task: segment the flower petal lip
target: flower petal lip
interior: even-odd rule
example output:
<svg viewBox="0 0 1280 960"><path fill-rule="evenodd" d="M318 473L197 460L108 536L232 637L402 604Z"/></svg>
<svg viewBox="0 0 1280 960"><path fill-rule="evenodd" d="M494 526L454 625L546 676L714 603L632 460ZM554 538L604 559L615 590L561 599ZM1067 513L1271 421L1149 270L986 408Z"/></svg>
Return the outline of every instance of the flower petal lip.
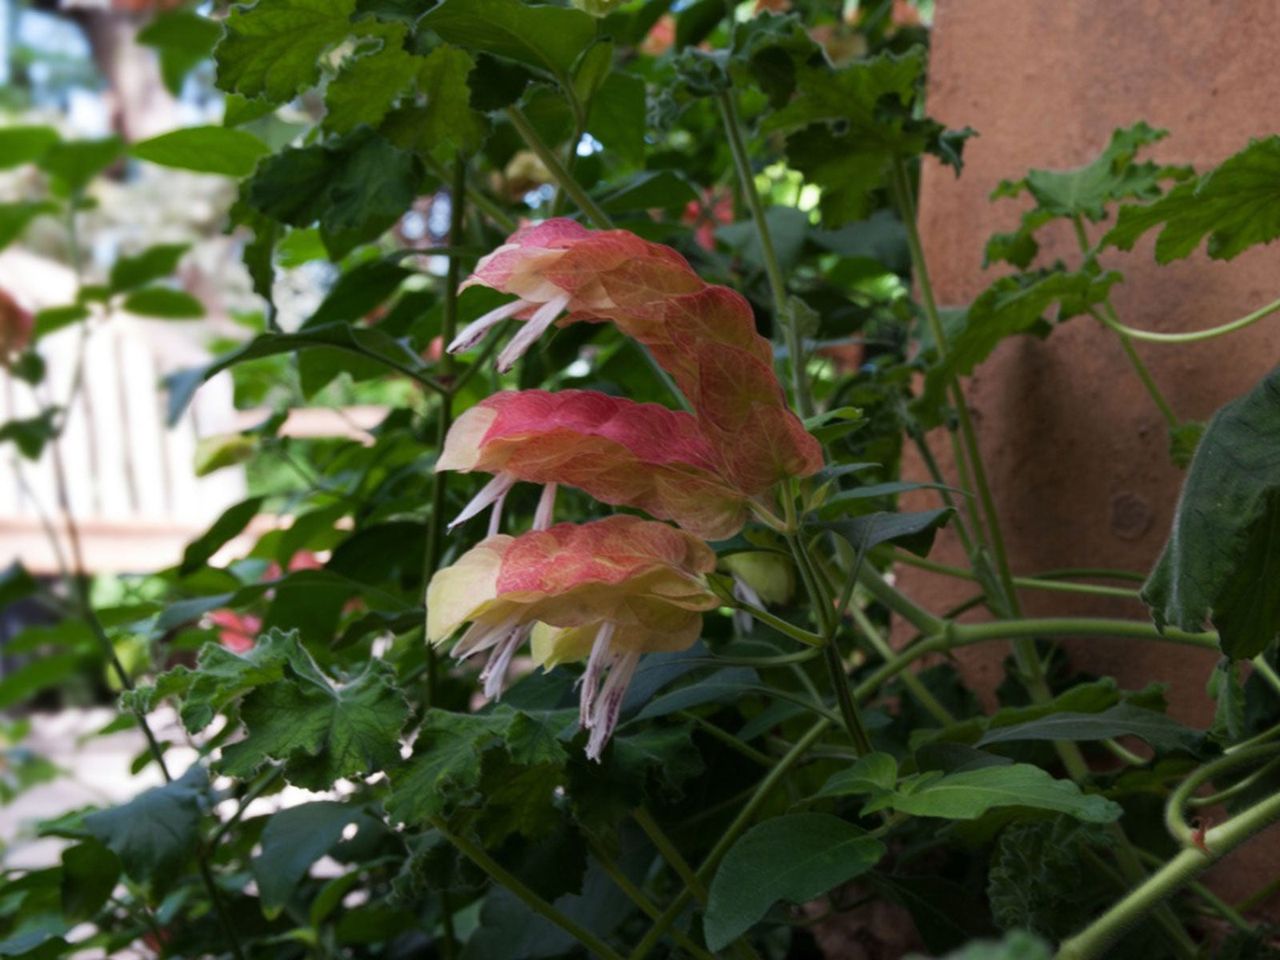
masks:
<svg viewBox="0 0 1280 960"><path fill-rule="evenodd" d="M642 404L592 391L567 390L554 393L531 390L495 394L463 413L450 430L435 469L480 470L535 483L562 483L577 487L604 503L635 507L659 519L670 520L705 539L726 539L741 529L749 515L748 496L722 475L719 456L692 415L653 404Z"/></svg>

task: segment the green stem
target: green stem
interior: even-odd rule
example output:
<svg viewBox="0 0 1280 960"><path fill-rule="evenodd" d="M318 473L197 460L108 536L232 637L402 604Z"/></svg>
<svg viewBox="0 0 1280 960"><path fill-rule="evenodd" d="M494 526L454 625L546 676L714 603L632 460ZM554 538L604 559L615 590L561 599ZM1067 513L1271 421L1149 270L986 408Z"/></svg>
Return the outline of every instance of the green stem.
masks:
<svg viewBox="0 0 1280 960"><path fill-rule="evenodd" d="M865 756L873 751L870 739L851 694L848 675L835 642L831 640L824 648L825 662L843 721L858 756Z"/></svg>
<svg viewBox="0 0 1280 960"><path fill-rule="evenodd" d="M709 892L646 807L642 806L635 809L632 813L633 818L645 833L663 858L674 871L699 903L705 907Z"/></svg>
<svg viewBox="0 0 1280 960"><path fill-rule="evenodd" d="M1160 412L1170 427L1177 427L1180 421L1168 400L1160 389L1149 369L1136 350L1131 337L1117 329L1118 339L1132 367ZM1108 300L1103 305L1103 312L1115 316Z"/></svg>
<svg viewBox="0 0 1280 960"><path fill-rule="evenodd" d="M431 510L424 552L422 592L424 596L429 582L440 565L444 550L447 485L450 472L437 470L432 476ZM442 339L445 344L452 342L456 332L458 313L458 289L461 278L461 257L452 254L448 260L442 309ZM458 243L463 228L465 211L467 162L460 153L455 155L450 205L450 244ZM437 416L437 442L442 448L452 423L452 394L440 398ZM437 655L433 646L427 645L426 654L428 705L436 705L438 698ZM439 362L447 381L453 373L455 359L446 351Z"/></svg>
<svg viewBox="0 0 1280 960"><path fill-rule="evenodd" d="M1080 932L1062 943L1056 956L1057 960L1087 960L1102 956L1126 930L1212 864L1280 817L1280 792L1251 807L1217 827L1207 831L1204 841L1211 854L1207 855L1197 847L1189 847L1183 850L1120 901Z"/></svg>
<svg viewBox="0 0 1280 960"><path fill-rule="evenodd" d="M1186 777L1170 795L1165 806L1165 826L1172 837L1183 846L1195 846L1193 829L1185 822L1183 812L1195 790L1204 784L1212 781L1226 771L1270 756L1280 750L1280 744L1271 743L1254 747L1248 750L1224 755L1198 768Z"/></svg>
<svg viewBox="0 0 1280 960"><path fill-rule="evenodd" d="M744 197L756 228L763 262L774 305L774 321L784 332L788 355L795 403L802 417L812 416L813 408L806 377L804 349L797 316L788 307L786 286L776 254L762 201L756 188L734 95L730 89L717 94L717 103Z"/></svg>
<svg viewBox="0 0 1280 960"><path fill-rule="evenodd" d="M605 872L625 895L644 913L653 921L662 914L657 906L632 882L615 862L604 851L597 841L592 838L589 842L592 854ZM699 960L715 960L714 956L691 940L681 931L677 930L671 932L672 938L680 947Z"/></svg>
<svg viewBox="0 0 1280 960"><path fill-rule="evenodd" d="M708 883L716 867L725 854L751 822L760 807L783 778L831 726L832 720L822 719L813 725L776 764L760 782L750 798L699 867L695 875L702 884ZM693 895L687 885L666 909L631 953L628 960L641 960L648 955L683 911Z"/></svg>
<svg viewBox="0 0 1280 960"><path fill-rule="evenodd" d="M747 613L753 618L788 637L807 646L814 647L820 646L824 643L823 637L803 629L752 604L735 598L734 603L735 608Z"/></svg>
<svg viewBox="0 0 1280 960"><path fill-rule="evenodd" d="M1037 576L1015 576L1012 583L1019 588L1078 593L1132 599L1138 598L1139 592L1133 589L1067 582L1041 575ZM972 571L918 557L905 551L895 551L892 555L893 561L955 578L976 581L980 580Z"/></svg>
<svg viewBox="0 0 1280 960"><path fill-rule="evenodd" d="M934 717L941 725L945 726L955 722L955 718L937 699L928 689L914 672L907 671L902 674L903 683L924 709ZM892 661L895 655L894 651L881 635L879 631L862 610L853 604L849 609L855 623L868 643L886 662Z"/></svg>
<svg viewBox="0 0 1280 960"><path fill-rule="evenodd" d="M1047 636L1088 636L1162 640L1177 644L1216 650L1219 642L1216 632L1192 633L1168 627L1161 631L1149 622L1123 619L1062 617L1058 618L1026 618L978 623L953 624L951 629L958 646L988 640L1029 638Z"/></svg>
<svg viewBox="0 0 1280 960"><path fill-rule="evenodd" d="M947 626L946 622L921 607L886 581L881 575L870 566L863 564L858 575L859 583L874 599L905 620L926 636L930 636L941 633Z"/></svg>
<svg viewBox="0 0 1280 960"><path fill-rule="evenodd" d="M1246 932L1253 931L1253 926L1236 909L1218 897L1210 890L1198 882L1190 880L1186 886L1212 909L1220 915L1237 929ZM1140 848L1135 848L1137 855L1150 866L1159 867L1163 866L1164 862L1160 857Z"/></svg>
<svg viewBox="0 0 1280 960"><path fill-rule="evenodd" d="M553 151L542 139L520 108L514 105L506 108L506 114L521 137L542 162L560 187L600 229L609 229L613 225L608 216L570 174Z"/></svg>
<svg viewBox="0 0 1280 960"><path fill-rule="evenodd" d="M1166 333L1136 329L1120 323L1118 319L1100 318L1104 324L1119 333L1136 340L1153 343L1170 344L1192 343L1210 339L1243 329L1275 313L1280 311L1280 300L1276 300L1258 309L1229 323L1205 330L1180 333Z"/></svg>
<svg viewBox="0 0 1280 960"><path fill-rule="evenodd" d="M621 955L590 931L582 927L539 896L516 877L491 858L484 849L462 836L452 833L440 817L432 817L429 822L440 834L495 882L506 889L520 900L531 910L557 926L603 960L622 960Z"/></svg>
<svg viewBox="0 0 1280 960"><path fill-rule="evenodd" d="M706 733L753 762L767 768L772 767L775 758L752 747L710 721L698 715L688 711L677 711L676 716L695 724Z"/></svg>

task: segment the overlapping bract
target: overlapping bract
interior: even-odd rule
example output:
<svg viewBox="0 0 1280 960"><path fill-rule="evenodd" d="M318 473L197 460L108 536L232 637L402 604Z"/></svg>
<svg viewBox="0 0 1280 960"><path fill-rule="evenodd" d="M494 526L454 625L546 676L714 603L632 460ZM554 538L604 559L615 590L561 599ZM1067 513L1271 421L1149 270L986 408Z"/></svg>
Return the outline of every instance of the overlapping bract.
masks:
<svg viewBox="0 0 1280 960"><path fill-rule="evenodd" d="M475 346L494 325L512 317L524 323L498 356L498 367L506 371L553 323L608 322L645 346L690 402L691 414L584 390L500 392L462 414L447 437L435 469L492 472L494 478L461 513L460 521L495 503L490 536L433 578L427 593L428 638L438 644L463 623L471 624L453 649L458 658L490 651L481 677L487 697L499 695L514 652L531 636L535 661L547 667L586 658L581 694L581 724L590 731L586 754L598 759L618 719L624 694L642 653L686 649L700 634L702 612L718 605L704 578L715 566L715 554L698 538L725 539L742 528L755 501L781 481L814 473L822 466L821 447L790 410L772 366L772 347L756 330L750 304L726 287L705 284L678 253L624 231L593 231L557 218L519 231L480 263L464 285L483 284L518 298L470 323L448 347L452 352ZM637 508L685 529L629 516L548 527L556 484L570 484L607 503ZM496 533L503 496L517 480L546 484L533 531L514 538Z"/></svg>
<svg viewBox="0 0 1280 960"><path fill-rule="evenodd" d="M601 502L635 507L658 519L671 520L700 537L723 540L741 529L748 515L748 497L723 479L719 459L693 416L652 404L641 404L592 391L527 391L497 393L464 413L451 429L435 469L486 472L540 484L562 483L580 488Z"/></svg>

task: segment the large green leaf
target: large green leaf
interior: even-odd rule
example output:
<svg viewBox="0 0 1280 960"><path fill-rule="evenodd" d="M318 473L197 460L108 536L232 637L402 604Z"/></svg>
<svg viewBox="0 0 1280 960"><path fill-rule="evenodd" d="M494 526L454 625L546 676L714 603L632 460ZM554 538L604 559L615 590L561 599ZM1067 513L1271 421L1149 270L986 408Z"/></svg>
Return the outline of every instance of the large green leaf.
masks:
<svg viewBox="0 0 1280 960"><path fill-rule="evenodd" d="M301 89L318 82L322 54L347 36L351 29L350 18L355 9L355 0L260 0L252 6L233 6L225 22L225 33L215 50L218 72L218 84L223 90L278 103L290 100Z"/></svg>
<svg viewBox="0 0 1280 960"><path fill-rule="evenodd" d="M365 777L399 764L399 734L409 715L409 706L392 682L395 670L382 660L369 660L362 672L348 681L335 681L324 674L300 646L291 656L283 680L253 689L241 703L240 714L248 733L244 739L223 748L222 769L234 776L247 776L269 760L285 762L285 777L292 783L313 790L329 789L335 780L345 777Z"/></svg>
<svg viewBox="0 0 1280 960"><path fill-rule="evenodd" d="M903 782L896 793L882 796L868 805L867 812L888 807L911 815L967 820L976 818L993 809L1005 807L1027 807L1064 813L1088 822L1106 823L1118 819L1122 812L1118 805L1101 796L1084 794L1072 781L1056 779L1040 768L1029 764L1012 764L965 770L938 778L928 774Z"/></svg>
<svg viewBox="0 0 1280 960"><path fill-rule="evenodd" d="M728 850L712 881L703 925L708 947L714 951L721 950L759 921L776 901L786 900L800 905L871 869L884 854L884 846L859 828L828 814L804 813L775 817L749 830Z"/></svg>
<svg viewBox="0 0 1280 960"><path fill-rule="evenodd" d="M0 128L0 169L7 169L36 161L61 140L58 133L53 127L39 126L17 125Z"/></svg>
<svg viewBox="0 0 1280 960"><path fill-rule="evenodd" d="M420 162L413 154L400 150L386 140L364 129L333 143L288 149L262 162L245 188L249 205L268 216L292 226L306 227L319 222L322 237L331 255L338 259L359 243L373 240L399 219L416 198L422 174Z"/></svg>
<svg viewBox="0 0 1280 960"><path fill-rule="evenodd" d="M1164 714L1124 702L1097 713L1060 712L1025 723L991 729L977 742L979 747L997 743L1024 741L1090 741L1122 736L1135 736L1160 750L1179 750L1194 752L1202 745L1204 737L1202 733L1182 725Z"/></svg>
<svg viewBox="0 0 1280 960"><path fill-rule="evenodd" d="M168 416L170 423L175 423L185 410L196 390L215 374L245 361L280 354L320 348L338 349L377 359L388 368L421 372L424 367L421 358L405 345L378 328L357 327L342 321L314 327L308 326L294 333L269 333L260 335L241 347L221 356L205 367L194 368L170 376L166 382L170 392Z"/></svg>
<svg viewBox="0 0 1280 960"><path fill-rule="evenodd" d="M261 852L251 862L251 868L258 883L263 912L269 917L274 917L282 910L313 863L324 855L340 841L347 826L367 816L359 806L336 801L316 801L281 810L270 817L261 835Z"/></svg>
<svg viewBox="0 0 1280 960"><path fill-rule="evenodd" d="M442 44L418 60L417 87L427 102L422 105L401 106L387 116L380 130L396 146L444 162L456 151L475 152L482 144L488 129L484 116L472 108L469 78L475 68L475 61L465 50Z"/></svg>
<svg viewBox="0 0 1280 960"><path fill-rule="evenodd" d="M1249 393L1222 408L1210 422L1193 460L1178 503L1169 541L1141 593L1159 627L1169 624L1190 632L1202 629L1207 617L1218 630L1222 651L1231 658L1251 657L1262 651L1280 632L1280 509L1280 370L1279 366Z"/></svg>
<svg viewBox="0 0 1280 960"><path fill-rule="evenodd" d="M892 542L917 555L926 556L931 548L937 530L946 525L954 511L950 507L935 510L905 513L878 512L850 519L822 522L814 525L829 530L845 539L855 550L864 551L883 543Z"/></svg>
<svg viewBox="0 0 1280 960"><path fill-rule="evenodd" d="M157 14L137 35L137 43L156 49L159 58L162 77L166 87L176 96L180 94L184 78L189 71L210 55L222 32L220 24L188 10L170 10Z"/></svg>
<svg viewBox="0 0 1280 960"><path fill-rule="evenodd" d="M575 60L596 37L595 19L580 11L545 5L530 5L517 0L445 0L419 20L419 26L432 30L449 42L544 69L557 77L567 77Z"/></svg>
<svg viewBox="0 0 1280 960"><path fill-rule="evenodd" d="M382 121L398 98L411 84L423 60L406 51L404 44L407 30L403 24L381 24L376 31L361 41L361 48L345 61L340 72L328 85L325 96L327 111L323 126L337 133L346 133L363 124L375 127Z"/></svg>
<svg viewBox="0 0 1280 960"><path fill-rule="evenodd" d="M56 143L41 155L37 161L39 166L54 178L55 184L65 192L74 193L83 189L93 177L113 164L120 156L123 150L123 142L115 136L94 140L84 140Z"/></svg>
<svg viewBox="0 0 1280 960"><path fill-rule="evenodd" d="M182 257L189 248L190 244L162 244L152 246L135 255L120 257L111 268L109 282L112 292L122 292L171 275Z"/></svg>
<svg viewBox="0 0 1280 960"><path fill-rule="evenodd" d="M40 215L57 213L57 205L49 201L19 201L0 204L0 249L6 247L20 236L30 222ZM0 140L0 153L3 149L3 144Z"/></svg>
<svg viewBox="0 0 1280 960"><path fill-rule="evenodd" d="M217 126L202 126L179 129L132 145L129 149L131 156L164 166L242 178L252 172L260 158L270 152L268 146L255 136L245 131Z"/></svg>
<svg viewBox="0 0 1280 960"><path fill-rule="evenodd" d="M1212 258L1229 260L1253 245L1269 243L1280 235L1280 135L1256 141L1199 178L1178 185L1159 200L1145 206L1131 205L1122 207L1115 227L1103 239L1103 243L1130 250L1138 238L1150 230L1160 226L1155 249L1156 259L1163 264L1190 255L1208 234L1208 253Z"/></svg>
<svg viewBox="0 0 1280 960"><path fill-rule="evenodd" d="M124 310L139 315L167 319L196 319L204 315L204 307L200 300L185 292L168 287L158 285L145 287L131 292L126 296L122 304Z"/></svg>
<svg viewBox="0 0 1280 960"><path fill-rule="evenodd" d="M1100 154L1088 164L1071 170L1031 170L1022 180L1001 182L992 197L1014 197L1026 190L1036 201L1036 209L1053 217L1071 218L1078 215L1097 221L1104 219L1107 205L1125 199L1149 200L1160 196L1162 180L1183 179L1193 174L1189 167L1164 166L1150 161L1139 163L1134 160L1140 150L1165 138L1169 132L1153 128L1142 121L1132 126L1115 130L1108 144Z"/></svg>
<svg viewBox="0 0 1280 960"><path fill-rule="evenodd" d="M121 863L118 857L95 839L63 849L61 856L61 897L63 913L70 922L89 921L105 903L117 884L121 870Z"/></svg>
<svg viewBox="0 0 1280 960"><path fill-rule="evenodd" d="M126 874L135 881L152 883L158 889L170 884L195 852L199 843L199 821L208 786L208 778L203 768L195 764L180 780L146 791L125 804L88 815L84 819L84 829L118 856Z"/></svg>
<svg viewBox="0 0 1280 960"><path fill-rule="evenodd" d="M947 386L954 377L970 374L976 366L987 358L1001 341L1011 336L1044 327L1044 318L1051 309L1056 307L1054 319L1059 322L1083 313L1107 297L1111 286L1122 278L1113 271L1100 273L1052 271L1004 277L996 281L972 303L958 331L952 334L945 359L932 366L926 374L924 390L917 404L921 418L929 425L936 423Z"/></svg>
<svg viewBox="0 0 1280 960"><path fill-rule="evenodd" d="M189 573L206 564L211 557L228 542L243 531L249 523L257 514L263 502L263 496L249 498L227 508L215 521L208 530L185 548L181 568L182 572Z"/></svg>
<svg viewBox="0 0 1280 960"><path fill-rule="evenodd" d="M386 805L393 819L415 825L462 805L469 805L477 801L483 761L487 755L501 754L517 767L557 766L563 762L566 753L554 734L568 723L572 712L562 711L538 718L504 707L486 714L459 714L431 708L424 717L409 764L392 775L392 790Z"/></svg>

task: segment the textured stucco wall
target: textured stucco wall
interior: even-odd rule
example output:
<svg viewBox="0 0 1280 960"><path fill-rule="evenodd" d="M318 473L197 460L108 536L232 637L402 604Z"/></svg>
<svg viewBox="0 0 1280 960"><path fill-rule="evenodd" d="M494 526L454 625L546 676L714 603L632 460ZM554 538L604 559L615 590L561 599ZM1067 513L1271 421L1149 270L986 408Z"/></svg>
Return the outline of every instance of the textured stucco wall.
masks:
<svg viewBox="0 0 1280 960"><path fill-rule="evenodd" d="M924 171L920 207L925 246L939 299L943 305L964 305L1000 273L980 266L988 234L1013 229L1021 208L1014 200L987 200L999 180L1020 177L1029 167L1062 168L1084 164L1104 146L1114 128L1142 120L1171 132L1149 155L1205 169L1247 145L1248 139L1280 132L1280 73L1271 68L1280 31L1280 4L1241 0L1072 0L939 0L930 73L929 113L951 126L972 125L981 135L967 144L962 177L932 165ZM1132 373L1115 337L1088 318L1077 318L1042 342L1025 336L1005 343L967 384L1015 572L1086 566L1149 570L1165 539L1183 473L1169 463L1164 422ZM1151 234L1130 255L1107 251L1102 262L1127 276L1113 299L1124 323L1165 332L1196 329L1223 323L1280 296L1280 247L1254 248L1227 264L1201 254L1164 268L1154 265ZM1280 363L1280 321L1272 319L1230 337L1190 346L1138 345L1159 383L1181 417L1204 419ZM1203 687L1216 658L1206 653L1165 645L1099 640L1069 645L1076 664L1135 688L1155 679L1168 684L1175 717L1202 725L1213 715ZM1141 605L1024 591L1025 612L1145 617ZM1215 870L1223 887L1244 894L1277 872L1280 841ZM970 595L972 586L905 569L900 578L906 590L939 610ZM998 681L1004 649L964 650L963 669L987 691ZM1069 228L1046 235L1042 259L1079 260ZM952 537L940 542L935 558L956 563L962 555ZM935 435L933 445L943 463L949 461L946 439ZM909 460L907 471L922 475L920 464ZM910 506L934 505L922 496Z"/></svg>

